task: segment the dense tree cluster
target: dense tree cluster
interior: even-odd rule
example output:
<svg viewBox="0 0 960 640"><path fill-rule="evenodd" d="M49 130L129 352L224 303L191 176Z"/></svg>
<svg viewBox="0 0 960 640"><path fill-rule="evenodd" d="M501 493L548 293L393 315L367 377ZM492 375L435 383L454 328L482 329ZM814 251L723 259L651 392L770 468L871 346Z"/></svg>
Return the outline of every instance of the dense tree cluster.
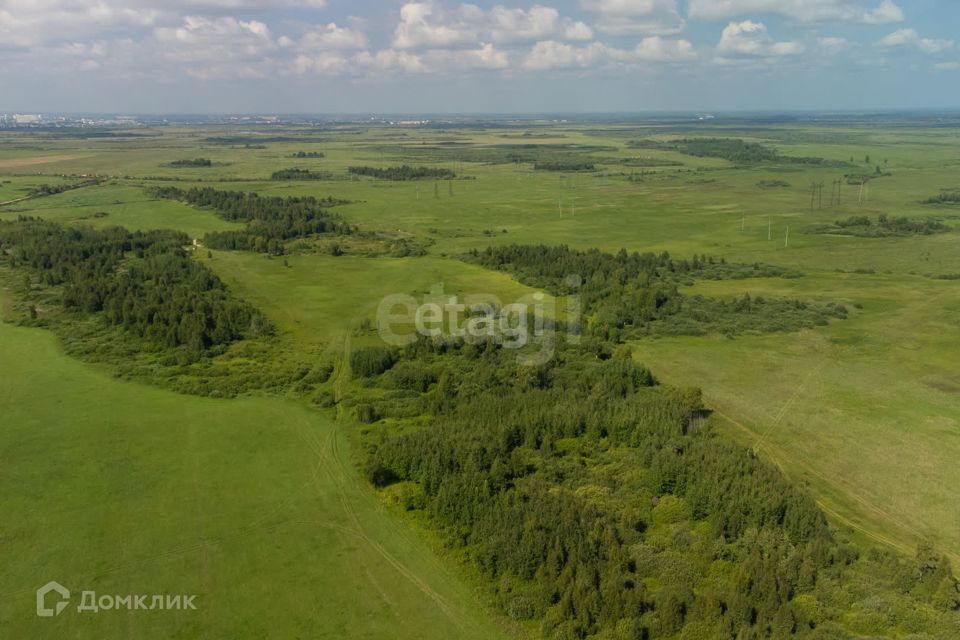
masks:
<svg viewBox="0 0 960 640"><path fill-rule="evenodd" d="M179 200L195 206L213 209L221 218L231 221L248 223L243 231L210 232L205 235L204 243L211 248L234 250L247 250L278 255L284 252L284 241L319 234L343 235L352 233L354 229L338 215L330 212L323 208L345 202L330 197L322 200L311 196L301 197L261 197L257 193L236 191L222 191L207 187L184 190L174 187L154 187L147 192L153 197Z"/></svg>
<svg viewBox="0 0 960 640"><path fill-rule="evenodd" d="M764 189L771 188L787 188L791 186L789 182L782 180L761 180L757 182L757 186Z"/></svg>
<svg viewBox="0 0 960 640"><path fill-rule="evenodd" d="M62 304L66 309L99 317L139 338L148 349L181 348L194 359L217 347L225 346L246 336L268 333L271 329L264 316L248 304L231 296L222 282L206 267L190 258L184 247L190 241L183 233L169 231L131 232L121 228L98 230L80 226L67 228L52 222L23 218L15 222L0 222L0 249L11 267L30 270L43 285L60 287Z"/></svg>
<svg viewBox="0 0 960 640"><path fill-rule="evenodd" d="M332 178L332 173L323 171L315 171L307 169L292 168L275 171L271 176L271 180L328 180Z"/></svg>
<svg viewBox="0 0 960 640"><path fill-rule="evenodd" d="M369 451L367 478L408 509L422 510L451 543L464 549L492 586L504 611L513 618L537 620L542 634L555 639L610 638L848 638L831 619L840 614L820 601L858 558L857 548L836 542L813 500L750 452L714 435L706 422L698 390L659 386L648 369L632 360L628 353L587 338L581 347L566 347L555 360L539 367L517 366L514 354L491 343L436 342L424 339L404 349L397 363L376 380L387 394L357 405L358 419L365 424L387 417L419 426L382 432ZM956 607L957 587L943 558L931 553L924 564L933 568L924 592L916 575L900 586L930 603L934 589L943 589L941 611ZM418 403L403 402L413 391Z"/></svg>
<svg viewBox="0 0 960 640"><path fill-rule="evenodd" d="M845 318L846 310L841 305L808 303L796 300L743 296L729 301L682 294L678 285L698 279L740 279L758 277L797 277L797 272L769 265L728 264L724 260L706 256L695 256L689 260L675 260L667 253L627 253L624 249L615 255L594 250L580 251L563 246L512 245L471 252L466 258L490 268L511 272L523 283L547 290L556 295L578 294L582 300L587 332L613 340L650 334L697 335L712 332L732 334L748 331L775 331L792 330L826 323L828 318Z"/></svg>
<svg viewBox="0 0 960 640"><path fill-rule="evenodd" d="M819 157L796 157L780 155L776 150L761 144L738 139L724 138L690 138L670 140L662 142L648 139L629 141L628 146L632 148L643 148L673 151L696 157L721 158L738 164L785 163L819 165L837 165Z"/></svg>
<svg viewBox="0 0 960 640"><path fill-rule="evenodd" d="M348 167L348 171L353 174L387 180L402 181L428 178L445 179L455 178L456 174L450 169L421 166L413 167L405 164L400 166L382 168L366 166L354 166Z"/></svg>
<svg viewBox="0 0 960 640"><path fill-rule="evenodd" d="M534 165L534 170L549 171L591 171L595 170L595 164L588 159L568 158L570 159L559 159L539 160Z"/></svg>
<svg viewBox="0 0 960 640"><path fill-rule="evenodd" d="M170 162L168 166L175 168L211 167L213 164L210 159L202 158L196 158L194 159L183 159Z"/></svg>
<svg viewBox="0 0 960 640"><path fill-rule="evenodd" d="M350 353L350 362L352 374L356 377L368 377L378 375L390 369L396 361L396 351L388 347L380 346L357 348Z"/></svg>
<svg viewBox="0 0 960 640"><path fill-rule="evenodd" d="M683 166L683 162L663 158L647 157L632 157L621 160L617 160L618 163L628 167L635 167L639 168L652 167Z"/></svg>
<svg viewBox="0 0 960 640"><path fill-rule="evenodd" d="M923 201L926 204L960 204L960 189L947 189L942 191L939 195L929 198Z"/></svg>
<svg viewBox="0 0 960 640"><path fill-rule="evenodd" d="M289 157L295 158L299 158L306 159L304 158L320 159L325 158L325 153L318 151L298 151L294 153Z"/></svg>
<svg viewBox="0 0 960 640"><path fill-rule="evenodd" d="M98 179L91 179L73 183L67 183L58 185L42 184L30 190L29 196L46 196L53 195L84 187L98 185L101 181Z"/></svg>
<svg viewBox="0 0 960 640"><path fill-rule="evenodd" d="M866 216L853 216L824 225L813 226L808 231L814 233L835 233L865 237L878 237L924 235L931 235L950 231L950 227L942 222L931 219L912 219L905 217L891 217L881 213L875 221Z"/></svg>

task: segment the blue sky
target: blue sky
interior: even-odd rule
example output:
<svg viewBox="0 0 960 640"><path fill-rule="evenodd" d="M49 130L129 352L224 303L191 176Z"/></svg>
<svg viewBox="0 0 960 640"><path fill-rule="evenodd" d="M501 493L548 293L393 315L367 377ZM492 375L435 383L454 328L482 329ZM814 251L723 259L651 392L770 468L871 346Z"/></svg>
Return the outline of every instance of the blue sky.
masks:
<svg viewBox="0 0 960 640"><path fill-rule="evenodd" d="M481 2L362 0L0 0L0 111L78 111L164 113L240 113L563 112L941 108L960 107L960 3L949 0L549 0L538 2Z"/></svg>

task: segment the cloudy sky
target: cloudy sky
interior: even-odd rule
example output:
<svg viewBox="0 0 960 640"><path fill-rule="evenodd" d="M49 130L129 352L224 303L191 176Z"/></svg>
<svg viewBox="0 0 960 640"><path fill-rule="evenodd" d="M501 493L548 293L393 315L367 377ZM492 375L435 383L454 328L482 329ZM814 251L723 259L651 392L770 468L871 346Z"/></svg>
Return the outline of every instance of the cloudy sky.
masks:
<svg viewBox="0 0 960 640"><path fill-rule="evenodd" d="M911 108L960 106L960 3L953 0L565 0L476 2L375 0L0 0L0 111L79 111L161 113L330 113L658 111Z"/></svg>

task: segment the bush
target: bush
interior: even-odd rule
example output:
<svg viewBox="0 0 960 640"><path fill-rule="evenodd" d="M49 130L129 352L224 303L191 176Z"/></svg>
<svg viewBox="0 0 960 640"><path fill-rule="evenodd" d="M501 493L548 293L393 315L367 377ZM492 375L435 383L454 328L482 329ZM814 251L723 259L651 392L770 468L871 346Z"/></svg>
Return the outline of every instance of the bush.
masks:
<svg viewBox="0 0 960 640"><path fill-rule="evenodd" d="M356 412L358 421L364 424L370 424L376 422L380 417L378 412L374 406L370 403L361 403L357 405Z"/></svg>
<svg viewBox="0 0 960 640"><path fill-rule="evenodd" d="M395 349L383 346L357 348L350 355L350 362L353 378L370 377L382 374L392 368L397 361L398 355Z"/></svg>

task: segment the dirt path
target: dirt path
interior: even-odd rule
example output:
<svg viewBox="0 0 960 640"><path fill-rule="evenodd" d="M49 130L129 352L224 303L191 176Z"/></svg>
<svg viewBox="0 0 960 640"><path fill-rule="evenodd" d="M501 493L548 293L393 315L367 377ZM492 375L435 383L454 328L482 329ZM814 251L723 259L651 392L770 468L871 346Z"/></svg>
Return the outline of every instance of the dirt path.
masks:
<svg viewBox="0 0 960 640"><path fill-rule="evenodd" d="M18 198L2 202L0 202L0 206L3 206L12 204L26 200L27 200L34 196L23 196Z"/></svg>

